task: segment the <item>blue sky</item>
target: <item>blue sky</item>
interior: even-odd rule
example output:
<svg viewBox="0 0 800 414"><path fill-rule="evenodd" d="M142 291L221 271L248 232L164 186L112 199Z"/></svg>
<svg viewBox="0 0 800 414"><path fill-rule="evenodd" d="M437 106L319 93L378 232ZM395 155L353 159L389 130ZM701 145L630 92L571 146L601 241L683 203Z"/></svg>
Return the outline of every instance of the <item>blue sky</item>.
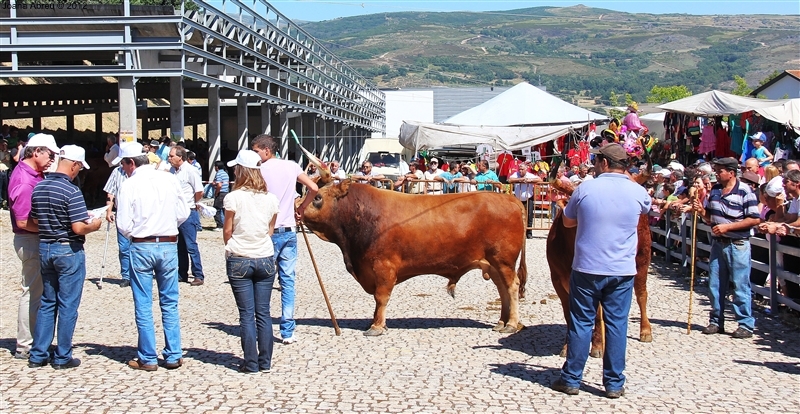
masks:
<svg viewBox="0 0 800 414"><path fill-rule="evenodd" d="M442 12L451 11L499 11L544 6L566 7L582 4L587 6L627 12L660 14L669 13L704 14L766 14L795 15L800 19L800 0L634 0L598 1L592 0L575 1L565 0L533 1L484 1L462 0L427 0L409 1L375 0L371 1L363 0L266 0L281 13L293 20L318 21L349 16L389 12L416 11Z"/></svg>

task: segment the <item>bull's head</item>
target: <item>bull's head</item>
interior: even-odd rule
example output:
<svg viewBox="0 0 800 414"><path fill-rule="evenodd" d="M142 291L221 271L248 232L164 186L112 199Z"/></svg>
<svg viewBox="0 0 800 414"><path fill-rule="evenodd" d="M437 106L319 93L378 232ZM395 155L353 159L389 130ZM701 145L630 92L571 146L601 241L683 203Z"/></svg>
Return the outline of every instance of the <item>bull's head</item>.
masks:
<svg viewBox="0 0 800 414"><path fill-rule="evenodd" d="M305 209L303 222L319 237L325 241L336 242L338 229L335 224L340 223L343 218L340 214L341 210L337 208L337 202L348 194L352 181L347 179L338 184L323 184L319 186L319 190L312 201ZM305 197L296 199L295 205L299 206L303 201Z"/></svg>

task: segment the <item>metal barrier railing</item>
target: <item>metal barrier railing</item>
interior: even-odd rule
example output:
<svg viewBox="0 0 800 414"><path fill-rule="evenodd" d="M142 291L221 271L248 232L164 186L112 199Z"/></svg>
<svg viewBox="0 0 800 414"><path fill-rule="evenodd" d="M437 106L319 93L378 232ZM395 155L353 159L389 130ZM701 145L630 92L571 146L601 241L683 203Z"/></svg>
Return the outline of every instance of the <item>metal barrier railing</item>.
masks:
<svg viewBox="0 0 800 414"><path fill-rule="evenodd" d="M767 263L751 259L751 268L756 269L769 274L770 286L751 285L752 291L769 299L770 309L774 311L780 303L800 312L800 304L785 296L777 293L778 279L800 284L800 275L784 268L779 263L778 254L800 258L800 248L778 244L776 235L766 235L765 239L758 237L750 237L751 245L769 250L769 257ZM652 247L665 253L665 261L670 264L674 258L679 257L683 267L689 272L691 266L690 259L692 244L691 236L692 232L692 220L679 217L673 217L672 211L666 210L664 216L665 229L660 228L658 224L649 226L653 237ZM708 225L698 222L697 227L696 250L710 253L711 247L707 235L712 231ZM700 260L696 260L695 268L709 271L709 264ZM680 252L673 249L675 242L680 242ZM651 212L651 216L658 217L659 213ZM663 244L658 241L657 235L664 240ZM677 224L677 229L672 227Z"/></svg>

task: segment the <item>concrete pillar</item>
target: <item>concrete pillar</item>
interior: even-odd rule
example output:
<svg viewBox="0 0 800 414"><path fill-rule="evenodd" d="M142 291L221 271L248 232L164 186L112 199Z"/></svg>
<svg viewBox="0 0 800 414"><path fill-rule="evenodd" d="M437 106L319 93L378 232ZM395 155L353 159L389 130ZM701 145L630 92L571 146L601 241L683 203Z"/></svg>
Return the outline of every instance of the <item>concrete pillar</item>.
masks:
<svg viewBox="0 0 800 414"><path fill-rule="evenodd" d="M135 94L135 85L132 76L118 77L119 101L119 118L120 140L124 142L130 141L135 142L137 139L137 112Z"/></svg>
<svg viewBox="0 0 800 414"><path fill-rule="evenodd" d="M102 144L103 138L103 114L101 104L95 101L95 107L96 105L95 112L95 139L98 144Z"/></svg>
<svg viewBox="0 0 800 414"><path fill-rule="evenodd" d="M281 145L280 154L282 159L288 159L289 144L289 131L288 114L286 109L280 113L280 135Z"/></svg>
<svg viewBox="0 0 800 414"><path fill-rule="evenodd" d="M261 103L260 112L260 117L261 121L260 126L260 133L270 135L272 135L272 127L271 122L272 118L272 114L274 110L274 106L266 102L266 101Z"/></svg>
<svg viewBox="0 0 800 414"><path fill-rule="evenodd" d="M171 139L179 141L184 138L184 94L181 77L170 77L170 127Z"/></svg>
<svg viewBox="0 0 800 414"><path fill-rule="evenodd" d="M238 137L237 150L248 149L249 143L249 124L248 119L247 96L239 96L237 99L237 125Z"/></svg>
<svg viewBox="0 0 800 414"><path fill-rule="evenodd" d="M69 113L71 114L66 115L66 124L67 136L71 143L74 139L75 119L73 114Z"/></svg>
<svg viewBox="0 0 800 414"><path fill-rule="evenodd" d="M207 165L211 166L217 161L221 159L220 134L220 111L219 86L210 86L208 89L208 117L206 137L208 144L208 155L209 157Z"/></svg>
<svg viewBox="0 0 800 414"><path fill-rule="evenodd" d="M193 124L192 134L192 138L194 142L197 142L198 138L198 124L196 123Z"/></svg>
<svg viewBox="0 0 800 414"><path fill-rule="evenodd" d="M32 127L34 132L41 132L42 128L41 123L41 117L34 117L32 120Z"/></svg>

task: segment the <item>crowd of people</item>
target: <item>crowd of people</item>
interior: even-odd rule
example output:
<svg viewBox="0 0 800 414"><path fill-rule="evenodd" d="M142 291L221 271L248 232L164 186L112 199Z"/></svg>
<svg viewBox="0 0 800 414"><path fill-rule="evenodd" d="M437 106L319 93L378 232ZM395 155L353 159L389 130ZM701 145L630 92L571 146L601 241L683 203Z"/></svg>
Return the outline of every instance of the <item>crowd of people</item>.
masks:
<svg viewBox="0 0 800 414"><path fill-rule="evenodd" d="M138 370L176 369L182 366L178 284L182 282L201 287L205 280L197 238L203 189L199 169L193 164L189 151L176 142L120 143L109 137L105 161L114 168L105 186L107 201L105 208L88 211L81 190L73 183L82 170L89 169L84 148L73 145L58 146L52 134L33 134L20 151L20 160L9 177L8 198L15 250L22 264L17 339L14 358L26 360L31 369L51 365L56 369L76 368L81 362L72 356L72 342L86 269L83 247L86 234L99 230L104 219L116 226L122 288L131 288L138 334L137 354L126 366ZM224 164L215 165L214 197L221 213L215 219L224 236L227 275L240 316L242 344L245 360L240 372L263 372L271 369L272 339L269 305L273 281L278 278L281 294L280 332L283 344L295 343L294 298L295 265L297 260L297 222L318 188L297 163L276 158L278 142L266 134L254 138L252 150L243 150L226 166L234 168L235 179L231 187ZM165 341L161 361L157 354L152 309L154 280L158 291ZM307 187L306 203L294 208L297 183ZM54 337L57 345L50 351Z"/></svg>

